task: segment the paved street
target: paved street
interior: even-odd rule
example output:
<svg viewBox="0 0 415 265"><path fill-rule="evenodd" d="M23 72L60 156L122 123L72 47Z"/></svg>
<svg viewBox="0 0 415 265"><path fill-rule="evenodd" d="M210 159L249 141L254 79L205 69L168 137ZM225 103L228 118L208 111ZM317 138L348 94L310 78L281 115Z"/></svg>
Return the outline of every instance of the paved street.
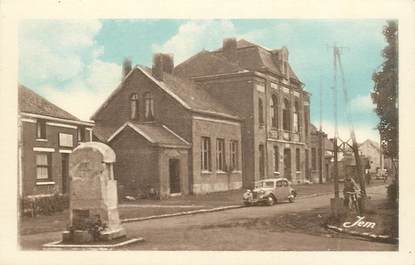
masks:
<svg viewBox="0 0 415 265"><path fill-rule="evenodd" d="M288 203L280 204L270 207L251 207L211 213L152 220L125 224L129 237L140 236L145 237L145 242L130 246L126 249L137 250L383 250L388 251L397 249L396 245L381 243L377 243L351 238L338 238L325 235L315 235L293 232L271 232L267 229L255 227L245 227L241 224L252 218L270 217L299 212L316 208L328 206L330 195L324 195L310 198L301 198L292 204ZM60 239L60 232L47 233L23 236L22 245L24 249L40 249L41 244ZM385 196L385 186L378 186L368 189L368 195L375 199Z"/></svg>

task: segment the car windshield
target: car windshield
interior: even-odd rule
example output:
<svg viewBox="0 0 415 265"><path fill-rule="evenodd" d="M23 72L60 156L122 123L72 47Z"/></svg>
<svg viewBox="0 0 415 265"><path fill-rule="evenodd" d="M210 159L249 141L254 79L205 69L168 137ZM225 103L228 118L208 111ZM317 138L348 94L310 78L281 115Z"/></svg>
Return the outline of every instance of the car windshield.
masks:
<svg viewBox="0 0 415 265"><path fill-rule="evenodd" d="M261 181L257 183L256 182L256 187L259 188L274 188L274 181Z"/></svg>

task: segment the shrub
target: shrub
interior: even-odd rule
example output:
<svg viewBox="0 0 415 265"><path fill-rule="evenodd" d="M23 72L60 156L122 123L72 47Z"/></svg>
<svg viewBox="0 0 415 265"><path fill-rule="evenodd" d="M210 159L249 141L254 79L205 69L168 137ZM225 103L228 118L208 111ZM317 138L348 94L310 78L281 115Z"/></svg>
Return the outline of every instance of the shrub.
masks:
<svg viewBox="0 0 415 265"><path fill-rule="evenodd" d="M60 212L69 207L69 200L68 195L59 194L55 194L41 195L35 195L27 196L22 199L22 206L23 214L32 216L43 215L50 215L56 212Z"/></svg>

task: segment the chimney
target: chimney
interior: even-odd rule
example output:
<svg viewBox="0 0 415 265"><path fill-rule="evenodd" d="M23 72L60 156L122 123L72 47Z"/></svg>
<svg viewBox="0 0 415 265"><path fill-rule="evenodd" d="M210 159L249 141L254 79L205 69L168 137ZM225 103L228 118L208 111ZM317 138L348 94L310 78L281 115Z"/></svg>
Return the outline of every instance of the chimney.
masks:
<svg viewBox="0 0 415 265"><path fill-rule="evenodd" d="M234 62L236 61L237 53L236 55L237 49L237 42L235 38L227 38L223 40L223 53L224 55L229 61Z"/></svg>
<svg viewBox="0 0 415 265"><path fill-rule="evenodd" d="M157 79L161 81L163 80L163 73L167 73L171 74L173 73L174 65L174 59L172 54L168 54L159 53L155 54L154 54L153 58L152 75Z"/></svg>
<svg viewBox="0 0 415 265"><path fill-rule="evenodd" d="M122 78L123 80L132 69L132 63L130 59L129 58L125 58L123 62L122 69Z"/></svg>

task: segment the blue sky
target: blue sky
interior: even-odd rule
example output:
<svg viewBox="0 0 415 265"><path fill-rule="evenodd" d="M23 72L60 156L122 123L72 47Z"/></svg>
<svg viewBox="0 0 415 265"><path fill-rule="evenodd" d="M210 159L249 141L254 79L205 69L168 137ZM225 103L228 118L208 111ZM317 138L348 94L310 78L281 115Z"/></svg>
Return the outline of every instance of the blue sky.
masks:
<svg viewBox="0 0 415 265"><path fill-rule="evenodd" d="M25 20L19 26L19 81L82 119L88 119L120 81L121 65L124 58L128 57L136 64L151 65L152 54L156 52L174 53L175 63L179 63L203 49L210 50L220 47L223 38L230 37L242 38L271 49L287 46L289 53L289 60L296 73L305 84L305 89L311 93L311 120L315 125L319 125L319 90L321 82L323 107L323 128L330 136L333 132L333 99L331 87L333 83L332 52L327 47L335 43L340 46L346 46L342 56L343 65L346 75L346 83L351 99L350 105L352 117L359 142L369 137L378 141L377 131L373 129L378 121L369 97L373 84L371 78L372 74L382 63L381 51L386 44L382 34L382 29L386 22L382 20L255 20L248 19L228 20ZM339 97L339 130L342 137L347 137L348 133L343 99Z"/></svg>

